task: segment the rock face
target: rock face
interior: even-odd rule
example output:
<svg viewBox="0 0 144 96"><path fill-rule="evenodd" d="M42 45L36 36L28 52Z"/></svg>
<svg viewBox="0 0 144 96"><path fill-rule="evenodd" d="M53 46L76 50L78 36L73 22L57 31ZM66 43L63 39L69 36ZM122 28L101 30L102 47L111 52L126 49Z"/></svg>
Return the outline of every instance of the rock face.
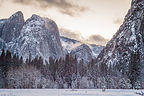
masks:
<svg viewBox="0 0 144 96"><path fill-rule="evenodd" d="M8 19L6 20L1 20L0 22L0 26L4 26L2 27L0 27L2 30L2 34L0 40L1 41L0 43L4 48L9 50L13 53L16 53L25 58L28 58L30 54L32 57L32 58L36 56L41 56L46 60L48 60L49 56L51 56L55 58L59 58L59 57L64 55L63 49L60 40L59 31L57 26L55 22L47 18L43 18L37 15L31 15L33 16L24 22L23 16L21 12L17 12ZM5 43L4 44L4 45L1 44Z"/></svg>
<svg viewBox="0 0 144 96"><path fill-rule="evenodd" d="M118 31L108 43L104 49L102 51L97 58L97 64L101 64L105 63L109 65L109 64L113 64L123 66L120 68L124 68L127 69L128 65L129 64L130 64L132 54L136 54L139 53L138 55L139 61L136 61L143 66L144 66L144 0L133 0L132 3L131 7L126 16L123 23ZM144 72L143 70L144 68L142 68L142 72ZM136 60L138 60L137 58Z"/></svg>
<svg viewBox="0 0 144 96"><path fill-rule="evenodd" d="M81 45L73 49L70 54L74 57L76 56L78 59L78 61L82 59L85 61L83 62L87 62L86 63L90 61L91 59L92 61L92 52L88 45L84 44Z"/></svg>
<svg viewBox="0 0 144 96"><path fill-rule="evenodd" d="M0 22L2 22L0 29L0 37L7 43L18 37L20 34L20 30L22 29L24 22L24 18L22 12L19 11L6 20L1 20Z"/></svg>
<svg viewBox="0 0 144 96"><path fill-rule="evenodd" d="M0 22L0 38L2 35L2 30L6 21L8 20L6 19L1 19Z"/></svg>

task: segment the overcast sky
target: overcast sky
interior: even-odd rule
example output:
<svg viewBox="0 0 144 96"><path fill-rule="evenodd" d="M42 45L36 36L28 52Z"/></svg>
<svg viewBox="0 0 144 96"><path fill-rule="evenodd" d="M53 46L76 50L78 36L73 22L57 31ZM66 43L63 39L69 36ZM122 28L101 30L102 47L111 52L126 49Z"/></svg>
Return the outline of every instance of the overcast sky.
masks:
<svg viewBox="0 0 144 96"><path fill-rule="evenodd" d="M67 35L70 37L88 41L88 42L92 41L97 43L96 39L97 40L101 40L104 39L103 45L109 40L107 39L111 39L114 34L115 33L116 33L130 7L131 0L0 0L0 10L1 16L0 14L0 19L5 18L7 18L17 11L22 11L24 15L25 19L30 18L32 14L36 14L41 16L43 17L47 17L54 20L57 24L60 29L64 31L60 33L63 35Z"/></svg>

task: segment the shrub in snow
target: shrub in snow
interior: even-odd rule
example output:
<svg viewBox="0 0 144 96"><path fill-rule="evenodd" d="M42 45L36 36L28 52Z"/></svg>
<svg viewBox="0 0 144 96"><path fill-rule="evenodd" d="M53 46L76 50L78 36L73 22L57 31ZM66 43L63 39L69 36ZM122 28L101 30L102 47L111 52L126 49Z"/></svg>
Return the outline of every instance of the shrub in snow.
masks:
<svg viewBox="0 0 144 96"><path fill-rule="evenodd" d="M119 88L124 89L129 89L133 86L130 84L130 80L128 79L122 78L120 79L118 85L119 83Z"/></svg>
<svg viewBox="0 0 144 96"><path fill-rule="evenodd" d="M86 77L82 77L81 81L80 82L80 89L89 88L88 78Z"/></svg>

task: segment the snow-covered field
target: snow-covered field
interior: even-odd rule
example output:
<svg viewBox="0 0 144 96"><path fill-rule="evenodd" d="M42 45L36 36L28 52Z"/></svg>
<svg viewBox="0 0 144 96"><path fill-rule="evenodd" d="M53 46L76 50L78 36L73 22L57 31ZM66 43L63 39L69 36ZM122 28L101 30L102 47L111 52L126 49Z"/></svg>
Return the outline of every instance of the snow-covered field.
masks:
<svg viewBox="0 0 144 96"><path fill-rule="evenodd" d="M137 90L119 90L119 89L117 90L113 89L107 90L104 92L103 93L101 89L73 89L75 90L69 89L0 89L0 96L139 96L141 95L137 95L135 92L141 92L141 90L135 91Z"/></svg>

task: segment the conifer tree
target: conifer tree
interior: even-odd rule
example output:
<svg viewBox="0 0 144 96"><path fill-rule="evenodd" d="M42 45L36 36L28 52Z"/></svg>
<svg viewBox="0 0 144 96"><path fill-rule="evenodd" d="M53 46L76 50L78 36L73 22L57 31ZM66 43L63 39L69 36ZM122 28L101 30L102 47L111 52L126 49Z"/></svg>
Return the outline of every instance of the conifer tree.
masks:
<svg viewBox="0 0 144 96"><path fill-rule="evenodd" d="M128 74L129 72L128 76L131 82L133 88L135 88L135 83L139 80L140 72L140 55L138 50L136 53L135 51L135 53L131 55L129 67L129 71Z"/></svg>

